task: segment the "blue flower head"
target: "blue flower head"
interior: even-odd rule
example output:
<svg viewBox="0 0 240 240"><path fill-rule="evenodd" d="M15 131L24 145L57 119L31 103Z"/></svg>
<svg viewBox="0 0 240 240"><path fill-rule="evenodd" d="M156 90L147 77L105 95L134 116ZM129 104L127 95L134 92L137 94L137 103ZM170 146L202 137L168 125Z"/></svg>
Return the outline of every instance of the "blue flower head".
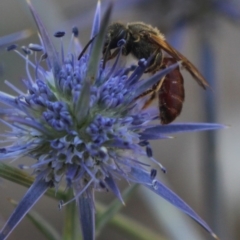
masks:
<svg viewBox="0 0 240 240"><path fill-rule="evenodd" d="M31 44L27 47L22 47L23 54L18 50L16 45L11 45L8 50L14 51L26 61L26 77L23 81L26 90L22 92L9 82L5 82L16 92L15 96L0 91L0 100L6 107L0 110L1 121L11 130L4 135L12 144L0 148L0 160L13 159L29 156L36 161L31 166L36 177L34 182L12 214L0 233L0 240L5 240L12 231L37 201L49 188L53 187L57 190L61 182L65 181L68 188L73 188L74 198L69 201L76 200L79 210L83 239L88 240L94 239L95 220L94 191L110 190L123 202L120 192L116 183L116 179L124 179L130 182L142 184L180 209L195 220L216 238L216 236L209 227L188 205L169 189L156 179L156 169L151 169L150 165L146 165L147 161L158 162L154 159L149 140L163 139L172 133L220 128L222 125L212 124L194 124L192 123L163 125L151 122L159 118L159 114L156 108L143 109L144 101L137 97L156 83L165 75L177 66L177 64L171 66L146 79L141 78L150 60L141 59L136 66L122 68L118 67L120 53L112 63L103 68L103 63L101 59L103 42L111 11L111 6L106 10L100 25L100 3L98 3L93 24L92 35L88 48L84 50L79 60L78 29L74 26L68 50L62 47L58 52L51 41L38 15L29 2L30 9L37 24L40 35L40 44ZM61 38L66 34L63 32L56 32L55 37ZM118 44L120 48L125 44L123 39ZM60 202L61 207L69 202ZM34 69L34 74L30 74L30 70ZM160 169L165 170L159 162Z"/></svg>

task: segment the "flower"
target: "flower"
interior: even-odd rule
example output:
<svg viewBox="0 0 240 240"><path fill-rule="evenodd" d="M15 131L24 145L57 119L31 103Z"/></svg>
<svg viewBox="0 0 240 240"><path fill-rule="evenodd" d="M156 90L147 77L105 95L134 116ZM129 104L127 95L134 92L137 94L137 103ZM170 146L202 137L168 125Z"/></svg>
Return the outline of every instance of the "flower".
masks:
<svg viewBox="0 0 240 240"><path fill-rule="evenodd" d="M38 200L49 188L53 187L57 190L61 182L65 180L68 188L72 188L74 192L74 198L65 203L60 201L60 207L74 200L78 203L83 239L91 240L95 238L94 232L95 226L94 191L99 190L109 189L123 202L121 194L115 181L116 178L121 178L133 183L140 183L164 198L194 219L210 233L213 237L218 238L205 222L182 200L178 196L156 179L156 169L151 169L144 161L158 162L154 159L149 140L162 139L173 133L221 128L223 126L216 124L196 124L192 123L163 125L151 123L160 116L155 108L142 109L145 101L138 97L179 64L175 64L147 79L140 80L151 59L141 59L136 66L122 68L118 67L120 53L113 64L104 68L101 58L102 47L106 29L109 21L112 6L110 5L103 17L100 28L100 3L98 3L94 20L92 35L89 45L89 51L85 55L85 48L79 60L78 41L78 31L75 26L72 30L72 36L67 54L62 46L59 54L54 47L37 13L29 2L30 9L39 29L41 44L31 44L27 47L22 47L23 54L18 51L16 45L9 46L7 51L14 51L26 60L27 77L23 82L27 92L22 92L10 83L6 82L16 93L16 97L0 91L0 101L7 107L0 110L1 120L11 131L4 134L11 144L0 149L0 160L13 159L29 156L36 161L30 168L34 169L35 180L6 223L0 233L0 240L5 240L21 220ZM55 33L55 37L62 38L66 32L59 31ZM44 60L47 64L47 70L41 65ZM36 64L30 58L33 51ZM34 76L29 72L30 67L34 69ZM119 43L120 48L124 43L123 39ZM166 170L158 163L161 169Z"/></svg>

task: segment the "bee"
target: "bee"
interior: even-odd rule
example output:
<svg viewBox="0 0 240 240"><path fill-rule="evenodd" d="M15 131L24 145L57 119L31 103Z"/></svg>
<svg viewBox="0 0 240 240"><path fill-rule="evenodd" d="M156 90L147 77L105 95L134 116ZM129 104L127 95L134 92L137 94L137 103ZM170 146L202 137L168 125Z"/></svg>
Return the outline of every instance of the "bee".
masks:
<svg viewBox="0 0 240 240"><path fill-rule="evenodd" d="M144 72L153 74L158 71L167 67L179 61L182 61L182 67L187 70L198 83L202 87L205 89L209 86L206 80L194 65L184 56L168 43L162 33L158 29L146 24L142 22L137 22L129 23L125 25L117 22L112 24L108 27L103 48L104 65L109 60L117 56L120 50L118 44L119 40L123 39L126 41L124 46L121 47L122 51L122 55L128 56L127 55L131 54L138 59L153 57L149 65ZM159 83L155 84L153 87L142 94L138 98L150 95L143 108L146 108L157 96L158 99L161 124L168 124L175 120L175 119L181 112L185 96L184 89L184 80L179 67L178 67L164 77L163 81L159 80Z"/></svg>

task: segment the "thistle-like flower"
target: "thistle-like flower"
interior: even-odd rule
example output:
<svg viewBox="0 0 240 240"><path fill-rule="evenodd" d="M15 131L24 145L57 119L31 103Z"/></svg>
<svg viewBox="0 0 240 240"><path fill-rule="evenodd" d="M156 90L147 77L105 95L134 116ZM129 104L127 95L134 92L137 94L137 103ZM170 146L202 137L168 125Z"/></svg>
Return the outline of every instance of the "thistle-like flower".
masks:
<svg viewBox="0 0 240 240"><path fill-rule="evenodd" d="M144 72L150 60L141 59L136 66L122 68L118 67L120 53L116 58L115 62L103 69L101 60L102 46L111 11L111 5L107 10L100 25L100 3L98 3L94 20L91 40L87 50L78 61L79 52L77 41L78 33L76 26L72 30L72 37L67 51L62 47L58 53L52 43L38 15L30 3L30 8L39 30L41 44L31 44L27 47L22 48L24 54L20 53L15 45L11 45L8 49L14 51L26 60L27 78L23 80L26 90L22 92L10 83L6 82L16 93L16 97L0 91L0 101L7 107L0 110L1 120L11 130L4 135L12 144L0 148L0 159L14 159L29 156L36 161L31 167L36 177L34 182L12 214L0 233L0 240L5 240L12 231L42 195L51 187L58 189L60 183L65 180L68 188L73 188L74 198L79 208L79 216L84 240L93 240L95 225L94 191L107 189L111 191L123 202L121 195L115 180L121 178L130 182L142 184L180 209L195 220L216 238L216 236L206 223L180 198L155 178L157 169L151 169L149 165L145 165L147 161L157 162L154 157L148 140L163 139L168 135L179 132L204 130L221 128L223 126L216 124L175 124L165 125L155 124L151 121L158 119L159 112L154 108L142 109L144 101L136 97L148 89L166 74L177 66L176 64L162 71L147 79L141 79ZM61 38L66 34L58 31L54 36ZM41 65L44 60L47 64L47 70ZM35 62L31 61L31 53L34 53ZM29 68L34 68L34 76L30 73ZM119 41L119 48L123 45L125 41ZM60 201L62 207L69 202L64 203ZM165 171L161 164L159 168Z"/></svg>

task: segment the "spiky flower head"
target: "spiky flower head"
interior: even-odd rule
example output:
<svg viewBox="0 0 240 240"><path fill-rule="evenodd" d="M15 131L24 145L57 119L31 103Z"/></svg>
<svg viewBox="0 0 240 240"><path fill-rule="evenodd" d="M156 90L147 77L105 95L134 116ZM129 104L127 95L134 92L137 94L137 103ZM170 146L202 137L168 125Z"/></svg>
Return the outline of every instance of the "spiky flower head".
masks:
<svg viewBox="0 0 240 240"><path fill-rule="evenodd" d="M221 125L207 124L173 124L164 126L151 122L159 118L157 108L142 109L145 101L136 97L140 95L179 64L175 64L147 79L141 79L144 72L151 60L140 59L137 66L122 68L118 67L120 53L114 63L103 69L101 59L102 46L111 11L111 5L107 10L100 25L100 3L98 3L94 21L91 39L95 39L89 45L88 53L82 55L79 60L78 30L75 26L72 30L72 37L67 51L62 47L58 53L54 47L38 15L30 3L29 4L31 11L39 29L41 44L31 44L27 47L21 48L24 54L20 53L15 45L11 45L8 49L14 51L25 59L27 76L23 81L26 91L22 92L10 83L6 82L16 93L16 97L0 91L0 101L5 104L7 108L1 109L1 121L9 127L10 131L4 135L12 144L0 148L0 159L14 159L29 156L36 161L31 167L36 177L35 181L17 207L0 233L0 239L4 240L11 232L41 196L51 187L58 189L60 182L65 181L68 188L73 188L74 198L69 201L76 200L79 208L83 238L90 240L95 238L94 231L95 214L94 201L94 191L110 190L123 202L121 195L116 183L116 179L123 178L130 182L141 183L179 208L194 219L215 237L213 232L203 220L186 204L175 194L155 178L156 170L145 164L149 160L156 163L148 140L167 138L167 134L188 131L202 130L219 128ZM55 37L61 38L66 34L60 31L55 33ZM120 49L125 43L122 39L118 44ZM42 62L47 62L48 70L42 66ZM30 74L30 68L34 69L34 75ZM31 59L31 55L34 55L35 63ZM68 203L59 202L61 206ZM163 167L158 163L161 169L165 171Z"/></svg>

